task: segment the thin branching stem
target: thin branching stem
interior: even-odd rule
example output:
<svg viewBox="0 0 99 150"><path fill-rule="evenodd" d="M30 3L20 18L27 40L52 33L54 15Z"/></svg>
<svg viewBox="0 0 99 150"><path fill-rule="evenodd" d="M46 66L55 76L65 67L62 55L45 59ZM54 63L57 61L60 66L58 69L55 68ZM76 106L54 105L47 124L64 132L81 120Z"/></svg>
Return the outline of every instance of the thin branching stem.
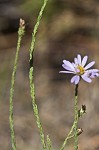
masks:
<svg viewBox="0 0 99 150"><path fill-rule="evenodd" d="M60 150L64 150L64 149L66 145L68 140L74 136L72 135L71 135L73 131L74 127L74 122L69 132L62 145L60 149Z"/></svg>
<svg viewBox="0 0 99 150"><path fill-rule="evenodd" d="M74 137L74 140L75 140L75 146L74 146L75 147L75 150L77 150L78 149L78 132L77 129L78 129L78 84L76 85L76 87L75 87L75 100L74 101L75 101L75 105L74 108L75 108L75 118L74 118L74 121L72 126L60 149L60 150L64 150L65 147L67 143L68 140ZM72 133L74 134L72 135ZM74 133L73 133L74 132Z"/></svg>
<svg viewBox="0 0 99 150"><path fill-rule="evenodd" d="M43 130L40 119L39 114L38 108L36 102L35 97L35 93L34 78L34 66L33 62L34 56L33 58L34 52L35 42L36 38L36 34L38 30L39 25L44 11L46 5L48 1L49 0L44 0L44 2L39 13L36 24L35 23L34 29L32 35L32 39L30 49L30 69L29 73L30 85L30 92L32 100L32 105L34 113L36 120L37 125L39 130L41 142L42 144L43 150L46 150L46 144L44 136Z"/></svg>

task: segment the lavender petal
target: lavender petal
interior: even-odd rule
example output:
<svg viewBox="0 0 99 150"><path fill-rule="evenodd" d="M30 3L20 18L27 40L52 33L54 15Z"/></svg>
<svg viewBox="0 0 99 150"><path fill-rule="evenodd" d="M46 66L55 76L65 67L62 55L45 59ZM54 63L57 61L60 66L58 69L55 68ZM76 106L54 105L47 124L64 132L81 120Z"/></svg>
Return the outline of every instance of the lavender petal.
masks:
<svg viewBox="0 0 99 150"><path fill-rule="evenodd" d="M71 79L71 83L73 83L78 84L80 80L80 77L77 75L73 76Z"/></svg>
<svg viewBox="0 0 99 150"><path fill-rule="evenodd" d="M88 73L96 72L94 73L99 73L99 70L97 69L90 69L89 68Z"/></svg>
<svg viewBox="0 0 99 150"><path fill-rule="evenodd" d="M90 83L92 82L91 78L90 78L86 75L85 74L81 76L83 79L85 81L89 83Z"/></svg>
<svg viewBox="0 0 99 150"><path fill-rule="evenodd" d="M88 56L84 56L84 57L82 61L82 66L84 67L88 59Z"/></svg>
<svg viewBox="0 0 99 150"><path fill-rule="evenodd" d="M93 61L89 63L84 69L86 70L92 67L95 63L95 61Z"/></svg>
<svg viewBox="0 0 99 150"><path fill-rule="evenodd" d="M77 55L78 63L80 66L81 64L81 55L79 54Z"/></svg>
<svg viewBox="0 0 99 150"><path fill-rule="evenodd" d="M74 72L68 71L59 71L59 73L67 73L74 74Z"/></svg>
<svg viewBox="0 0 99 150"><path fill-rule="evenodd" d="M72 71L73 71L75 70L70 67L64 64L62 64L62 67L67 70Z"/></svg>
<svg viewBox="0 0 99 150"><path fill-rule="evenodd" d="M90 74L90 78L92 78L99 77L99 73L95 72L93 72Z"/></svg>
<svg viewBox="0 0 99 150"><path fill-rule="evenodd" d="M77 58L74 58L74 61L75 65L78 65L78 61Z"/></svg>
<svg viewBox="0 0 99 150"><path fill-rule="evenodd" d="M63 63L67 66L71 68L75 71L75 70L71 62L64 60L63 59Z"/></svg>

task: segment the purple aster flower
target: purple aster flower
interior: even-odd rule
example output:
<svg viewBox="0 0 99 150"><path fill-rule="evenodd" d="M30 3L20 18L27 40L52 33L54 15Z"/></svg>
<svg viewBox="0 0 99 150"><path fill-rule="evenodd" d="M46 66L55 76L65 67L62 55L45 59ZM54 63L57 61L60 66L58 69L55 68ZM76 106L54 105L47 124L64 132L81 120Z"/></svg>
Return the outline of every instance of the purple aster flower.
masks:
<svg viewBox="0 0 99 150"><path fill-rule="evenodd" d="M99 77L99 70L97 69L90 69L89 74L90 78L92 78Z"/></svg>
<svg viewBox="0 0 99 150"><path fill-rule="evenodd" d="M74 75L71 79L71 83L78 84L81 78L85 81L89 83L93 82L92 81L92 78L99 77L99 70L97 69L88 69L91 68L95 63L95 61L93 61L86 65L87 59L88 61L88 56L84 56L84 57L81 61L81 55L79 54L78 53L77 58L74 58L74 62L72 62L72 63L66 60L63 60L63 62L62 66L65 70L66 68L66 71L60 71L60 73L67 73L74 74Z"/></svg>

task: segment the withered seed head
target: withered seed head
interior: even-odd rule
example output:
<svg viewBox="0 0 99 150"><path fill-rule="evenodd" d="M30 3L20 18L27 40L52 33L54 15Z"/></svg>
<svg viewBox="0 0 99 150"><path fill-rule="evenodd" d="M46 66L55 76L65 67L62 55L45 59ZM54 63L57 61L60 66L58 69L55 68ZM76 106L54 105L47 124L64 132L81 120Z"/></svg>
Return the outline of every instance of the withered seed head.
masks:
<svg viewBox="0 0 99 150"><path fill-rule="evenodd" d="M78 132L77 135L80 136L78 135L82 134L83 130L82 128L78 128Z"/></svg>
<svg viewBox="0 0 99 150"><path fill-rule="evenodd" d="M82 106L78 111L78 117L82 117L82 115L86 113L86 105L82 105Z"/></svg>
<svg viewBox="0 0 99 150"><path fill-rule="evenodd" d="M20 24L19 22L20 27L25 27L25 19L24 21L21 17L20 19Z"/></svg>
<svg viewBox="0 0 99 150"><path fill-rule="evenodd" d="M84 112L85 114L86 112L86 105L82 105L82 109Z"/></svg>

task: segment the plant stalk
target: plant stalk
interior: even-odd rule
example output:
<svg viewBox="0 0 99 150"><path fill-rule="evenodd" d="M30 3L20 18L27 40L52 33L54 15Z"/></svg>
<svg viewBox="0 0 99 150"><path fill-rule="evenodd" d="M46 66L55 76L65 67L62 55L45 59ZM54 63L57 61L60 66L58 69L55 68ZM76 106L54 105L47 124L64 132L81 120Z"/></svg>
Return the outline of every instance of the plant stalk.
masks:
<svg viewBox="0 0 99 150"><path fill-rule="evenodd" d="M78 83L75 88L75 98L74 103L75 111L74 124L74 150L78 150Z"/></svg>

